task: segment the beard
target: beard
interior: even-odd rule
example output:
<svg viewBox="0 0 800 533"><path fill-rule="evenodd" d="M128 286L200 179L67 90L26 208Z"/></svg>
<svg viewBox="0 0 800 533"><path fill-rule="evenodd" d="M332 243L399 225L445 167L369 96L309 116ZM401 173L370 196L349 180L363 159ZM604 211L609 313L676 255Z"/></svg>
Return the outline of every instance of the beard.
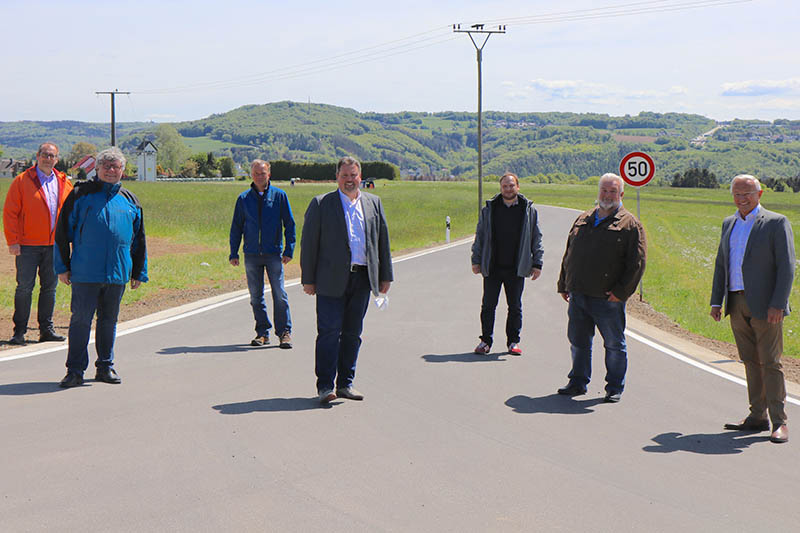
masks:
<svg viewBox="0 0 800 533"><path fill-rule="evenodd" d="M598 206L605 211L609 211L617 208L621 205L620 204L619 202L611 201L598 201Z"/></svg>

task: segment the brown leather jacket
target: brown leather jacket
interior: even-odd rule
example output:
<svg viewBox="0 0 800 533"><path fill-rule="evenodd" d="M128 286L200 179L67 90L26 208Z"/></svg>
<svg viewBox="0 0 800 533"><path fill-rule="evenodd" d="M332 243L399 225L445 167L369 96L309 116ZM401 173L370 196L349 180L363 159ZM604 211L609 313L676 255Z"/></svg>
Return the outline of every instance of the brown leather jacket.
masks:
<svg viewBox="0 0 800 533"><path fill-rule="evenodd" d="M643 226L631 213L621 206L616 213L607 217L598 226L594 226L595 209L582 213L575 221L569 233L557 287L559 293L575 292L595 297L607 297L608 291L623 301L633 294L644 273L646 258L646 240Z"/></svg>

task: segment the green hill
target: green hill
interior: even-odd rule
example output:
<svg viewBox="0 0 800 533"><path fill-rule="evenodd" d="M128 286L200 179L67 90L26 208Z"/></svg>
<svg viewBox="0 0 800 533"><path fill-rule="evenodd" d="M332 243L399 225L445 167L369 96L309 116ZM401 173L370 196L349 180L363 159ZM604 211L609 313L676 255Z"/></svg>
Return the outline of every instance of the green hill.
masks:
<svg viewBox="0 0 800 533"><path fill-rule="evenodd" d="M800 174L800 121L735 121L724 123L711 136L699 137L721 124L700 115L642 112L635 116L616 117L597 113L514 113L485 111L483 124L484 174L500 174L508 169L522 176L559 175L581 179L615 170L622 156L632 150L647 150L657 162L656 180L669 181L674 173L693 167L708 168L724 181L736 173L747 172L766 178L787 178ZM173 124L194 152L212 151L218 156L228 155L243 166L253 159L325 162L347 153L363 159L395 163L405 174L442 177L473 178L477 175L477 114L466 112L438 112L362 113L351 109L322 104L287 102L249 105L202 119ZM0 122L0 142L6 155L30 154L42 139L54 139L66 151L76 140L87 140L101 146L108 142L108 125L73 122ZM152 123L124 123L117 125L121 148L130 152L155 129Z"/></svg>

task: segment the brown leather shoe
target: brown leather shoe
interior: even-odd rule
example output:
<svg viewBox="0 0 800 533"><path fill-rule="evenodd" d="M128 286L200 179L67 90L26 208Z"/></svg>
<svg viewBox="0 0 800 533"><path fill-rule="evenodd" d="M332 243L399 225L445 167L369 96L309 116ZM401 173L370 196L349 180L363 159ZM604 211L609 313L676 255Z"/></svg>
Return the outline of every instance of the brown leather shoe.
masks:
<svg viewBox="0 0 800 533"><path fill-rule="evenodd" d="M728 423L724 424L724 429L728 430L751 431L768 431L770 428L770 424L768 420L756 420L748 417L737 423Z"/></svg>
<svg viewBox="0 0 800 533"><path fill-rule="evenodd" d="M788 428L786 424L782 424L777 426L776 426L770 437L770 441L774 443L784 443L788 442Z"/></svg>

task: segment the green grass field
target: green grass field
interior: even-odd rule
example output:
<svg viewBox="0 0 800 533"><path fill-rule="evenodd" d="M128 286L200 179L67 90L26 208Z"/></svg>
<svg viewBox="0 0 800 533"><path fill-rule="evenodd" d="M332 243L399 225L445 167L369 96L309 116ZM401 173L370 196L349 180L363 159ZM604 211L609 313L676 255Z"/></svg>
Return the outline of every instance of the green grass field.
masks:
<svg viewBox="0 0 800 533"><path fill-rule="evenodd" d="M646 187L641 192L641 217L647 232L649 251L648 265L644 280L644 299L687 329L709 337L733 342L727 322L715 323L708 315L711 276L722 219L735 211L728 191ZM246 182L222 183L131 183L125 184L138 195L144 207L148 237L159 244L158 254L149 261L150 281L137 291L126 291L124 303L144 298L162 289L176 289L243 278L243 270L228 266L228 233L235 197L248 186ZM444 223L446 215L452 218L452 240L472 235L477 221L476 184L461 182L378 182L374 192L382 197L389 224L393 252L423 247L444 241ZM591 206L596 195L596 185L537 185L523 182L521 192L539 204L585 209ZM286 182L276 182L289 196L297 224L298 242L302 227L304 210L313 196L332 190L335 184L304 184L291 187ZM800 231L800 197L790 193L775 193L767 191L761 199L765 207L789 216L796 234ZM785 352L800 357L800 313L792 313L785 323ZM13 308L14 276L4 276L0 281L0 307ZM57 305L64 309L69 307L69 289L59 285ZM629 187L625 201L626 207L636 213L636 190ZM800 309L797 277L791 301L793 309ZM10 180L1 180L0 201L4 201ZM491 183L484 186L484 197L494 194L498 185ZM545 268L558 268L552 263Z"/></svg>

